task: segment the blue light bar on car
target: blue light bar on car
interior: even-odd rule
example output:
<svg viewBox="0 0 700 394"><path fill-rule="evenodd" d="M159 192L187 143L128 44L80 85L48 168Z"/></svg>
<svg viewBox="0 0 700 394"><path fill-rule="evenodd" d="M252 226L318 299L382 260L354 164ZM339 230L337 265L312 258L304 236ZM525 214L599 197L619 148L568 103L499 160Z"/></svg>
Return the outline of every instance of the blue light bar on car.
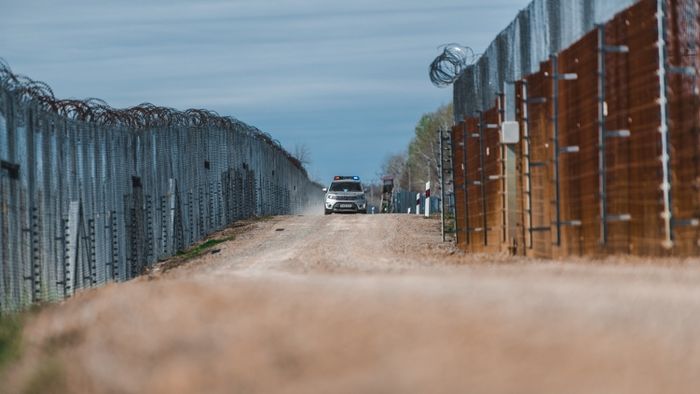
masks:
<svg viewBox="0 0 700 394"><path fill-rule="evenodd" d="M334 180L343 180L347 179L358 180L359 182L360 178L359 176L336 176L335 175Z"/></svg>

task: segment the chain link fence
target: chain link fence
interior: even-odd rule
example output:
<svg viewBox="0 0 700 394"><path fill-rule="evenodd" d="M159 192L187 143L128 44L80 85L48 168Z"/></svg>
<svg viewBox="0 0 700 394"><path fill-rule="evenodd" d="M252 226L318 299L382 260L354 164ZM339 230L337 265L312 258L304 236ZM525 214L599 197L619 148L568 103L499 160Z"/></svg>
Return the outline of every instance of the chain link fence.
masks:
<svg viewBox="0 0 700 394"><path fill-rule="evenodd" d="M248 217L299 213L310 206L321 206L322 196L321 186L310 181L304 168L267 135L234 119L218 117L204 111L179 112L148 106L140 106L136 112L150 109L150 113L137 118L100 104L54 100L47 86L5 72L0 77L0 311L17 310L35 302L63 299L82 289L134 278L160 259L170 256L238 220ZM36 93L38 84L45 93ZM171 118L163 122L164 113Z"/></svg>

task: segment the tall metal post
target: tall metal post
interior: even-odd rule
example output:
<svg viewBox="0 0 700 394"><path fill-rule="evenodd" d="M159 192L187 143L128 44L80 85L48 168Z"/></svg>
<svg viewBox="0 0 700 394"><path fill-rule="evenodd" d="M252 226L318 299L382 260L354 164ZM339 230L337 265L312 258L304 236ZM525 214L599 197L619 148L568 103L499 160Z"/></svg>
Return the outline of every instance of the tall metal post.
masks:
<svg viewBox="0 0 700 394"><path fill-rule="evenodd" d="M553 86L552 101L553 144L554 154L554 172L555 194L555 217L556 235L555 242L557 246L561 246L561 210L560 201L561 195L560 180L559 157L560 153L559 148L559 129L558 125L559 111L558 106L559 86L558 55L555 54L550 56L551 62L552 82Z"/></svg>
<svg viewBox="0 0 700 394"><path fill-rule="evenodd" d="M599 184L600 218L600 242L603 246L607 244L607 176L606 153L606 140L605 136L606 130L606 113L605 109L606 103L605 76L605 53L604 49L605 43L605 25L598 25L597 29L598 33L598 162Z"/></svg>
<svg viewBox="0 0 700 394"><path fill-rule="evenodd" d="M501 209L502 213L501 224L502 228L501 237L501 243L506 245L508 237L508 203L507 205L508 189L507 181L508 179L506 170L507 160L507 151L506 144L500 142L499 146L500 164L499 168L500 172L501 192ZM499 93L497 101L497 108L498 118L496 127L500 129L500 128L503 123L505 108L505 93Z"/></svg>
<svg viewBox="0 0 700 394"><path fill-rule="evenodd" d="M533 248L532 232L533 225L532 206L532 191L531 186L532 182L531 153L531 139L529 133L529 107L528 102L529 98L528 93L528 84L527 80L522 80L522 107L523 129L523 137L524 141L523 148L524 151L522 156L524 161L523 166L527 172L525 179L524 177L525 184L524 189L525 191L524 196L525 198L526 214L528 226L525 233L527 247L531 249Z"/></svg>
<svg viewBox="0 0 700 394"><path fill-rule="evenodd" d="M484 245L488 246L488 223L487 212L488 206L486 198L486 175L484 158L485 154L484 143L484 135L485 129L483 111L477 111L479 118L479 131L480 161L480 184L482 203L482 226Z"/></svg>
<svg viewBox="0 0 700 394"><path fill-rule="evenodd" d="M670 154L671 154L669 137L668 116L668 99L667 95L668 83L667 78L668 68L666 22L666 0L657 0L657 11L658 49L659 69L658 73L659 83L660 125L659 131L660 135L662 152L661 156L662 170L662 182L661 186L663 209L661 216L663 221L664 233L664 239L662 246L667 249L673 248L673 225L672 198L670 166Z"/></svg>
<svg viewBox="0 0 700 394"><path fill-rule="evenodd" d="M463 144L462 157L463 163L462 167L463 171L464 204L465 220L465 239L467 244L471 243L471 233L469 217L468 196L469 182L467 177L468 173L467 151L468 147L467 138L467 125L466 120L463 123L463 138L462 140Z"/></svg>
<svg viewBox="0 0 700 394"><path fill-rule="evenodd" d="M459 236L458 225L456 217L455 196L455 180L454 157L454 141L452 128L448 133L449 148L450 152L448 156L449 160L449 167L451 176L452 192L451 194L452 198L451 202L448 206L452 216L452 221L454 224L454 241L457 245L459 241Z"/></svg>
<svg viewBox="0 0 700 394"><path fill-rule="evenodd" d="M445 185L444 178L444 158L443 135L444 133L442 129L438 129L439 149L439 160L438 167L440 186L440 193L441 197L440 204L441 211L440 215L441 219L441 231L442 241L445 242L445 201L444 203L445 196L444 189Z"/></svg>

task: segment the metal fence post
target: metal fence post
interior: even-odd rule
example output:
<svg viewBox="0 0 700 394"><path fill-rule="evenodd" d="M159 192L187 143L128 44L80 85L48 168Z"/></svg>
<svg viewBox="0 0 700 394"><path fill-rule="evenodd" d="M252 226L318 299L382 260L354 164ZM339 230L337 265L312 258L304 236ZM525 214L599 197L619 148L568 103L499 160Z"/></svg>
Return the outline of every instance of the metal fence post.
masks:
<svg viewBox="0 0 700 394"><path fill-rule="evenodd" d="M469 215L469 191L468 169L467 152L468 147L467 128L467 123L464 119L462 130L463 134L462 141L463 151L462 158L463 162L462 166L463 172L463 180L464 198L465 228L464 226L466 244L468 245L471 244L471 233Z"/></svg>
<svg viewBox="0 0 700 394"><path fill-rule="evenodd" d="M659 89L660 125L659 130L662 154L660 159L662 167L662 182L661 186L663 210L661 216L663 221L664 235L662 246L667 249L673 248L673 223L670 156L671 155L668 120L668 80L667 76L668 70L668 58L666 26L666 0L657 0L657 8L656 17L657 17L659 70L658 69Z"/></svg>
<svg viewBox="0 0 700 394"><path fill-rule="evenodd" d="M441 232L442 242L446 242L445 233L445 195L444 190L445 186L444 177L444 150L443 143L444 133L442 128L438 129L439 149L439 159L438 168L440 188L440 204Z"/></svg>
<svg viewBox="0 0 700 394"><path fill-rule="evenodd" d="M488 246L488 220L487 213L488 205L486 197L486 179L485 158L484 135L485 129L483 112L477 110L479 126L479 146L480 152L479 156L480 164L480 185L482 204L482 227L484 246Z"/></svg>
<svg viewBox="0 0 700 394"><path fill-rule="evenodd" d="M533 227L532 206L532 169L530 157L531 153L531 138L529 134L529 127L530 123L529 114L529 107L528 84L527 80L522 80L522 95L521 99L522 105L522 109L523 139L524 139L522 156L526 173L524 180L525 184L524 190L525 204L525 209L527 228L525 233L526 241L526 247L532 249L533 247L533 238L532 231Z"/></svg>

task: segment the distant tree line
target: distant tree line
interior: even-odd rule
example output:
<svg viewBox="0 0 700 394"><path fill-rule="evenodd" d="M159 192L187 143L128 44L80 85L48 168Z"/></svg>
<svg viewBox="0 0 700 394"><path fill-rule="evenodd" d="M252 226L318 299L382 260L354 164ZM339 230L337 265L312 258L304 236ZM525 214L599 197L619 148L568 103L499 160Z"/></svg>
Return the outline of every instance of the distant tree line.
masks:
<svg viewBox="0 0 700 394"><path fill-rule="evenodd" d="M395 189L419 192L424 190L426 181L432 181L432 190L437 191L439 152L438 130L451 128L453 121L453 107L451 103L443 106L432 112L423 114L415 127L415 133L407 148L401 152L388 155L383 162L380 171L380 176L390 175L394 177Z"/></svg>

